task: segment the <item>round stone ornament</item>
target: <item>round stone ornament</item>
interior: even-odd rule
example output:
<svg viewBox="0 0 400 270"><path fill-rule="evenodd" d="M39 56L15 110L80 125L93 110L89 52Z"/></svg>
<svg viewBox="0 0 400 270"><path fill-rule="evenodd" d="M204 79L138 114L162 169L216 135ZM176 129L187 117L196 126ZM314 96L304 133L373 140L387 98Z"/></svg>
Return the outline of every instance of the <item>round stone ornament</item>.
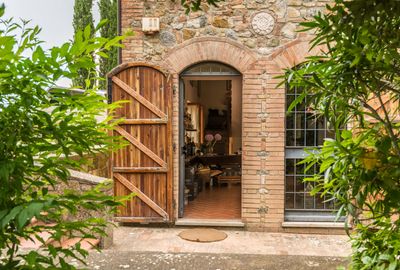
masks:
<svg viewBox="0 0 400 270"><path fill-rule="evenodd" d="M176 38L174 34L172 32L164 30L160 32L160 43L165 46L168 47L174 46L176 42Z"/></svg>
<svg viewBox="0 0 400 270"><path fill-rule="evenodd" d="M260 12L253 16L251 23L251 25L255 33L259 35L266 35L272 32L273 29L275 24L275 20L273 16L270 14L266 12Z"/></svg>

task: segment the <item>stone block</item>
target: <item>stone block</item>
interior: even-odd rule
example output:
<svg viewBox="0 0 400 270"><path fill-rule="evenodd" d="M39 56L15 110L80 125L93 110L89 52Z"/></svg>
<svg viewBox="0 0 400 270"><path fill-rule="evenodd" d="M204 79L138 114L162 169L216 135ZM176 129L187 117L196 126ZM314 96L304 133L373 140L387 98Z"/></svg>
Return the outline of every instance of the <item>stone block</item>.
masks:
<svg viewBox="0 0 400 270"><path fill-rule="evenodd" d="M219 28L229 28L229 23L227 19L222 17L216 16L218 17L214 17L212 23L213 26Z"/></svg>
<svg viewBox="0 0 400 270"><path fill-rule="evenodd" d="M287 10L287 17L290 18L296 18L300 17L301 13L300 15L300 12L298 8L291 7L288 7Z"/></svg>
<svg viewBox="0 0 400 270"><path fill-rule="evenodd" d="M187 40L193 38L195 36L196 32L196 31L189 29L184 29L182 30L183 40Z"/></svg>
<svg viewBox="0 0 400 270"><path fill-rule="evenodd" d="M284 25L284 26L281 30L282 35L287 38L292 39L296 38L297 34L296 29L296 25L293 23L288 23Z"/></svg>
<svg viewBox="0 0 400 270"><path fill-rule="evenodd" d="M196 18L188 20L186 24L186 27L189 28L194 28L196 29L201 28L206 26L207 22L207 17L205 16L201 16Z"/></svg>
<svg viewBox="0 0 400 270"><path fill-rule="evenodd" d="M237 38L236 32L235 31L231 29L227 29L225 32L225 36L234 40L238 39Z"/></svg>

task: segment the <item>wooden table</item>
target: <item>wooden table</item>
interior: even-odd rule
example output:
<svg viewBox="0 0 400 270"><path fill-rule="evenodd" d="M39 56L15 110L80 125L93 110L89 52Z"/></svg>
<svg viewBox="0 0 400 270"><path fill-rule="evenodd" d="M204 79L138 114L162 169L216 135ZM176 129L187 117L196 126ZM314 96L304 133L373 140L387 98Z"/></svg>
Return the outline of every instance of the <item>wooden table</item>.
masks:
<svg viewBox="0 0 400 270"><path fill-rule="evenodd" d="M224 172L220 170L211 170L210 173L210 177L212 178L218 176Z"/></svg>
<svg viewBox="0 0 400 270"><path fill-rule="evenodd" d="M239 175L225 176L227 175L221 175L219 176L218 177L218 185L224 183L228 184L228 188L233 184L240 184L241 182L241 176Z"/></svg>

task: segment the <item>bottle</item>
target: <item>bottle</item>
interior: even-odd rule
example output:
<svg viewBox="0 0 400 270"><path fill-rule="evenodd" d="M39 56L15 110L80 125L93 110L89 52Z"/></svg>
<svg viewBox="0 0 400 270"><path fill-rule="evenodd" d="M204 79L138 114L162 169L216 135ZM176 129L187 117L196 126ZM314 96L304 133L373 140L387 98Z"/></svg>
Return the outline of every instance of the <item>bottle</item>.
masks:
<svg viewBox="0 0 400 270"><path fill-rule="evenodd" d="M191 152L193 156L195 155L196 151L196 146L194 142L194 139L191 140L191 146L190 144L191 150Z"/></svg>

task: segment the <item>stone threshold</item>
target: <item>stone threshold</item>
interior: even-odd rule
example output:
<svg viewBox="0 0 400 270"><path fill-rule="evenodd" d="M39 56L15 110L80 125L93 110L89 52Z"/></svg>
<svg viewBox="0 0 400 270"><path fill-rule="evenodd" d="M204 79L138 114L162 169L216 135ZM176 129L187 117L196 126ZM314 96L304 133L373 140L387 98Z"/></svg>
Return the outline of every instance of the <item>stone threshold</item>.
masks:
<svg viewBox="0 0 400 270"><path fill-rule="evenodd" d="M343 222L283 222L282 225L282 227L287 228L335 228L344 229L345 227L345 223Z"/></svg>
<svg viewBox="0 0 400 270"><path fill-rule="evenodd" d="M196 226L217 227L237 227L242 228L246 225L239 219L199 219L183 218L179 218L175 223L176 226Z"/></svg>

